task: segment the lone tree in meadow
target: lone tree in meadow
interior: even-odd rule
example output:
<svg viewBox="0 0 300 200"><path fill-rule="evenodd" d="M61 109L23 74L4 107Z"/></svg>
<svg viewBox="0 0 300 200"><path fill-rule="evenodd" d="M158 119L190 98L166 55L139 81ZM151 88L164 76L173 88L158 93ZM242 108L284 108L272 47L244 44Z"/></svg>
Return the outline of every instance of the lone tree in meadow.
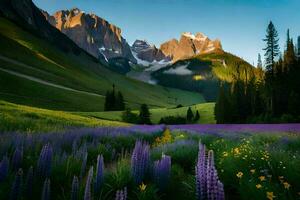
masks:
<svg viewBox="0 0 300 200"><path fill-rule="evenodd" d="M142 124L152 124L151 121L150 117L151 115L151 114L149 110L147 105L146 104L142 104L140 108L139 119L139 123Z"/></svg>
<svg viewBox="0 0 300 200"><path fill-rule="evenodd" d="M187 111L187 115L186 116L187 122L192 122L194 118L194 115L190 106Z"/></svg>

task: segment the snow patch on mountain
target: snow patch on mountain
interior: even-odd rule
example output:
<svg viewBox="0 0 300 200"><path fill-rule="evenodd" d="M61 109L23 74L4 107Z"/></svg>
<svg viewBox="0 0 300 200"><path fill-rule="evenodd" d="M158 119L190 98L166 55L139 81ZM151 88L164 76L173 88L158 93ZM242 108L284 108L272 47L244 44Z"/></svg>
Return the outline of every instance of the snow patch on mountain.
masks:
<svg viewBox="0 0 300 200"><path fill-rule="evenodd" d="M169 69L163 72L166 74L181 75L191 75L194 73L186 67L188 67L188 63L187 65L183 65L178 67Z"/></svg>

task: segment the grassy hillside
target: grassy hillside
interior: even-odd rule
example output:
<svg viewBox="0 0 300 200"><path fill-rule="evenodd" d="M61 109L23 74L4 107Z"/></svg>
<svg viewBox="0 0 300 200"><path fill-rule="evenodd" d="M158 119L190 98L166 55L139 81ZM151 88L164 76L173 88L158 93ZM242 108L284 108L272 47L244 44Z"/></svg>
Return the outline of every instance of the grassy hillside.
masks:
<svg viewBox="0 0 300 200"><path fill-rule="evenodd" d="M66 128L73 127L86 127L109 126L127 126L127 123L118 122L114 122L95 118L87 117L71 114L66 112L35 108L35 107L24 106L6 102L4 101L0 101L0 132L5 131L19 131L30 132L49 131L53 131L62 130Z"/></svg>
<svg viewBox="0 0 300 200"><path fill-rule="evenodd" d="M173 107L179 104L188 105L203 102L203 97L198 93L188 92L176 89L172 89L151 85L127 78L119 74L113 72L100 65L96 60L85 54L76 55L72 53L66 53L47 42L20 28L13 23L3 18L0 18L0 41L1 45L0 52L0 99L16 103L51 109L73 111L99 111L103 110L104 98L103 96L113 83L123 94L130 107L134 108L138 108L141 103L145 103L154 108L161 107ZM49 83L58 85L80 91L70 91L44 84L5 72L4 70L8 70ZM88 92L94 94L87 94L82 92Z"/></svg>
<svg viewBox="0 0 300 200"><path fill-rule="evenodd" d="M172 65L152 73L153 78L158 79L159 84L170 87L192 91L196 91L203 94L207 101L215 101L219 86L219 80L231 82L233 77L236 72L237 64L241 67L245 68L247 71L253 68L249 63L238 57L226 52L221 51L217 52L208 54L200 55L194 57L186 60L182 60L178 61ZM180 69L185 68L185 71L189 71L191 73L180 74ZM169 72L172 70L172 73Z"/></svg>
<svg viewBox="0 0 300 200"><path fill-rule="evenodd" d="M203 104L199 104L191 106L192 109L195 115L196 110L198 110L200 114L200 120L196 123L207 124L213 124L215 123L214 114L214 103L201 103ZM150 110L151 114L151 119L153 123L158 123L161 118L167 116L181 116L185 117L188 107L182 107L180 108L164 108L152 109ZM84 116L94 117L104 119L119 121L122 121L122 112L118 111L115 111L111 112L87 112L75 113ZM138 113L138 110L133 112Z"/></svg>

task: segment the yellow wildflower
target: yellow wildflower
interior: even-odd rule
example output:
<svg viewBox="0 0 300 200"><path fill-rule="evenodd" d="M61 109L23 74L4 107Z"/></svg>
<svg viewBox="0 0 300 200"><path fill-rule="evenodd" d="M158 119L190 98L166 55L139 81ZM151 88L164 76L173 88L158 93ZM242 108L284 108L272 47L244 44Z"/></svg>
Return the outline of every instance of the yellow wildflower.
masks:
<svg viewBox="0 0 300 200"><path fill-rule="evenodd" d="M143 183L140 185L139 186L139 187L141 191L145 191L145 190L147 186Z"/></svg>
<svg viewBox="0 0 300 200"><path fill-rule="evenodd" d="M260 181L265 181L266 180L265 176L261 176L259 177Z"/></svg>
<svg viewBox="0 0 300 200"><path fill-rule="evenodd" d="M283 184L285 189L289 189L291 185L287 182L284 182Z"/></svg>
<svg viewBox="0 0 300 200"><path fill-rule="evenodd" d="M273 192L266 192L267 198L267 199L272 200L277 196L274 196Z"/></svg>
<svg viewBox="0 0 300 200"><path fill-rule="evenodd" d="M250 171L253 175L254 174L256 170L255 169L251 169Z"/></svg>
<svg viewBox="0 0 300 200"><path fill-rule="evenodd" d="M242 178L243 174L243 172L239 172L235 175L239 178Z"/></svg>
<svg viewBox="0 0 300 200"><path fill-rule="evenodd" d="M262 188L262 185L261 184L257 184L256 187L258 189Z"/></svg>
<svg viewBox="0 0 300 200"><path fill-rule="evenodd" d="M234 153L238 155L239 153L240 155L240 151L239 148L234 148Z"/></svg>
<svg viewBox="0 0 300 200"><path fill-rule="evenodd" d="M228 153L227 152L223 152L223 157L227 157L228 155Z"/></svg>

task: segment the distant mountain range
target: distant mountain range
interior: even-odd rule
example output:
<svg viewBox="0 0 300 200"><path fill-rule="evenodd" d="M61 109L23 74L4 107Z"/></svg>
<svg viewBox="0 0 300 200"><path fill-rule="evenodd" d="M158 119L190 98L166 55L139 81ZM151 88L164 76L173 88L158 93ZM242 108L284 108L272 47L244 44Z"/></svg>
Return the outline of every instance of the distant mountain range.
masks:
<svg viewBox="0 0 300 200"><path fill-rule="evenodd" d="M1 0L0 5L0 18L2 22L0 32L1 47L0 54L4 56L30 66L45 67L43 72L30 72L30 76L43 80L79 90L87 90L101 96L114 84L126 93L130 95L129 100L136 105L139 102L146 102L153 105L167 105L173 97L172 104L177 104L177 99L183 98L187 102L194 103L198 96L194 94L195 90L198 94L202 94L207 101L215 101L220 80L230 82L238 66L243 66L247 70L252 69L251 65L238 57L224 51L219 40L212 40L201 33L192 34L188 33L181 34L180 39L172 39L162 44L159 48L143 40L136 40L131 47L123 37L121 29L94 14L88 14L77 8L69 10L60 10L51 15L35 6L31 0ZM168 87L168 89L143 83L139 81ZM180 91L172 93L170 88L180 89ZM16 90L22 92L18 95L24 96L23 92L30 90ZM10 54L12 50L11 46L15 46L14 52ZM20 72L23 77L22 68L17 68ZM75 98L73 103L80 104ZM189 97L181 96L188 93ZM187 93L182 90L191 91ZM136 79L141 81L132 80Z"/></svg>
<svg viewBox="0 0 300 200"><path fill-rule="evenodd" d="M50 15L45 11L41 10L48 22L70 38L80 47L88 52L96 58L104 59L107 63L111 58L124 58L135 64L137 63L143 65L155 62L173 62L202 54L211 53L221 50L222 52L222 46L219 40L212 41L208 37L201 33L194 35L190 33L182 33L180 40L173 39L164 43L158 48L154 45L150 45L146 40L136 40L131 48L121 34L121 29L94 14L87 14L76 7L70 10L61 10L56 12L52 15Z"/></svg>

